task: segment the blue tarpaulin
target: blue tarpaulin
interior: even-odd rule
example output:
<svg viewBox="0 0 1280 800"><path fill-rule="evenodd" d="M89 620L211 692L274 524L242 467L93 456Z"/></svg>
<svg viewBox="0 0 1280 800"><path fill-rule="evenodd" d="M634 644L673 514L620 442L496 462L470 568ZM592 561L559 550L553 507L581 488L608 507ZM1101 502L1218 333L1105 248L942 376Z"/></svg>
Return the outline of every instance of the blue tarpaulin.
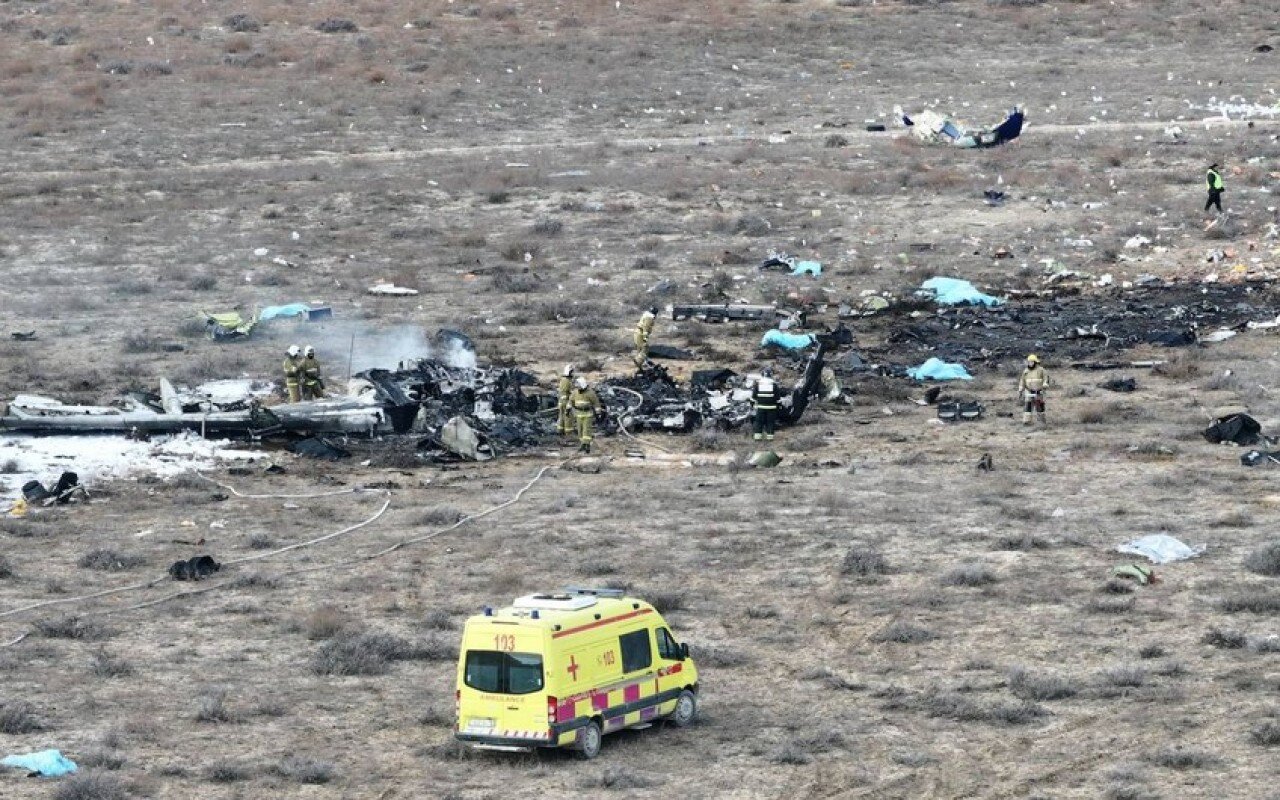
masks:
<svg viewBox="0 0 1280 800"><path fill-rule="evenodd" d="M761 341L761 347L772 345L791 350L803 349L812 345L816 342L816 336L812 334L790 334L777 329L771 329L764 334Z"/></svg>
<svg viewBox="0 0 1280 800"><path fill-rule="evenodd" d="M48 750L25 754L8 756L0 761L0 765L24 769L48 777L56 777L77 771L77 765L62 755L58 749Z"/></svg>
<svg viewBox="0 0 1280 800"><path fill-rule="evenodd" d="M971 282L953 278L935 277L927 280L921 285L921 292L932 292L938 304L949 305L970 304L991 307L1004 304L1006 300L981 293Z"/></svg>
<svg viewBox="0 0 1280 800"><path fill-rule="evenodd" d="M258 320L264 321L279 317L290 317L304 315L310 310L310 307L301 303L294 303L292 304L277 306L270 306L262 309L259 313Z"/></svg>
<svg viewBox="0 0 1280 800"><path fill-rule="evenodd" d="M809 260L803 260L801 261L796 261L793 266L792 275L799 275L808 274L816 277L822 275L822 266L820 262Z"/></svg>
<svg viewBox="0 0 1280 800"><path fill-rule="evenodd" d="M919 381L928 379L935 380L969 380L973 379L962 364L944 362L935 357L931 357L921 365L907 370L908 376Z"/></svg>

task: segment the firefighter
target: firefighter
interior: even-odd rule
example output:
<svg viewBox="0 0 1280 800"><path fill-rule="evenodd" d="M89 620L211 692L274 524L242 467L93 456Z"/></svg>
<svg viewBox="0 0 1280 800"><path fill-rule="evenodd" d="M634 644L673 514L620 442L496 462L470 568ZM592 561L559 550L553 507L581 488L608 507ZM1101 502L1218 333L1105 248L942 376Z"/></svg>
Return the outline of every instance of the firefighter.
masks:
<svg viewBox="0 0 1280 800"><path fill-rule="evenodd" d="M1218 212L1222 213L1221 197L1224 187L1223 179L1218 171L1220 166L1216 162L1208 168L1206 175L1206 181L1208 196L1204 208L1205 212L1209 210L1211 206L1216 207Z"/></svg>
<svg viewBox="0 0 1280 800"><path fill-rule="evenodd" d="M558 410L557 433L562 436L567 436L573 433L574 426L570 411L570 396L573 388L574 366L570 364L566 364L563 369L558 384Z"/></svg>
<svg viewBox="0 0 1280 800"><path fill-rule="evenodd" d="M296 345L290 345L283 363L283 368L288 399L290 403L300 402L300 380L302 373L301 349Z"/></svg>
<svg viewBox="0 0 1280 800"><path fill-rule="evenodd" d="M321 376L321 369L315 354L315 348L309 345L304 349L304 356L301 367L302 371L302 397L306 400L317 400L324 398L324 385Z"/></svg>
<svg viewBox="0 0 1280 800"><path fill-rule="evenodd" d="M1024 410L1023 417L1023 425L1031 425L1034 411L1037 419L1040 423L1045 424L1045 403L1044 394L1050 382L1037 354L1029 354L1026 360L1026 367L1021 376L1018 387Z"/></svg>
<svg viewBox="0 0 1280 800"><path fill-rule="evenodd" d="M753 440L759 441L763 439L770 441L774 440L777 418L778 396L777 385L773 378L773 372L771 368L765 368L762 372L761 377L756 381L752 391L752 400L755 410L753 425Z"/></svg>
<svg viewBox="0 0 1280 800"><path fill-rule="evenodd" d="M633 358L637 368L642 367L648 360L649 342L658 310L657 306L652 306L643 313L638 322L634 335L635 352Z"/></svg>
<svg viewBox="0 0 1280 800"><path fill-rule="evenodd" d="M581 452L588 453L593 439L593 423L596 416L603 413L603 405L595 391L589 387L585 378L579 377L574 380L573 389L570 395L570 404L573 409L576 421L576 428Z"/></svg>

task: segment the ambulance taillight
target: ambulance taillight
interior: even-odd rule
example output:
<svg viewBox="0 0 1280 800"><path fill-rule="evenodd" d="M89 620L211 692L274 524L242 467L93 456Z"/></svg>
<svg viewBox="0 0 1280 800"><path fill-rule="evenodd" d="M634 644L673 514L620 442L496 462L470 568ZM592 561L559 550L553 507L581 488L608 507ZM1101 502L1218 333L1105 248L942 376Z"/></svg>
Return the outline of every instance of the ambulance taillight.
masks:
<svg viewBox="0 0 1280 800"><path fill-rule="evenodd" d="M547 697L547 719L549 725L554 725L557 721L557 697L549 695Z"/></svg>
<svg viewBox="0 0 1280 800"><path fill-rule="evenodd" d="M461 701L460 697L461 693L459 689L455 691L455 724L457 727L461 727Z"/></svg>

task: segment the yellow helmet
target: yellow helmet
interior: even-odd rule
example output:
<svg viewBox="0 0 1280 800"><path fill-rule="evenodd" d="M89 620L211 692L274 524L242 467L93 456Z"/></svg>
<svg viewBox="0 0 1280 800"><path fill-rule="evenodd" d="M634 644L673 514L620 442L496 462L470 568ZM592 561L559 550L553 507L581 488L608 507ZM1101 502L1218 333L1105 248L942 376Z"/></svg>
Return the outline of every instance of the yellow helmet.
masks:
<svg viewBox="0 0 1280 800"><path fill-rule="evenodd" d="M1027 355L1026 361L1029 363L1040 364L1040 358L1035 353Z"/></svg>

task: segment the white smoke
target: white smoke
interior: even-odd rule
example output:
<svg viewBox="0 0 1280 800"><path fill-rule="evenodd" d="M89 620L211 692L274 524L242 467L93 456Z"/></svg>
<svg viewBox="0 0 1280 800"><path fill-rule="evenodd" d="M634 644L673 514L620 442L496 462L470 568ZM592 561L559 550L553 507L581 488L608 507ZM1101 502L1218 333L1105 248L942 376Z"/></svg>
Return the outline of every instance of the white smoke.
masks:
<svg viewBox="0 0 1280 800"><path fill-rule="evenodd" d="M445 339L442 347L437 348L423 328L410 325L402 325L386 328L377 328L358 323L327 322L304 328L309 334L307 342L316 348L317 356L323 365L326 377L337 378L375 368L394 370L403 364L407 366L418 360L435 358L453 367L464 368L476 368L476 354L456 339Z"/></svg>

